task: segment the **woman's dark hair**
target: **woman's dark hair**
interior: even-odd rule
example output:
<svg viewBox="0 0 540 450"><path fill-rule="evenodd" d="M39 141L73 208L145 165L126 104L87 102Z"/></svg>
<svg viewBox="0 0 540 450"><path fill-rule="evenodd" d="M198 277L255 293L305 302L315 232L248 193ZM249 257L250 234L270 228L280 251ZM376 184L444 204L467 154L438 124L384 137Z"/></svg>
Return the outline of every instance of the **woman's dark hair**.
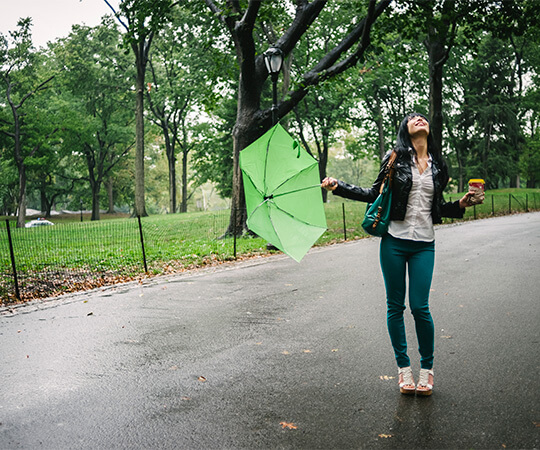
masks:
<svg viewBox="0 0 540 450"><path fill-rule="evenodd" d="M396 144L396 149L397 153L408 153L410 148L414 150L410 137L408 130L408 124L409 120L415 117L419 116L423 118L430 124L429 120L427 117L420 113L413 112L413 113L407 115L402 121L399 127L397 135ZM435 158L440 159L441 155L437 152L434 143L433 138L431 133L429 133L427 139L428 148L428 152L432 154Z"/></svg>

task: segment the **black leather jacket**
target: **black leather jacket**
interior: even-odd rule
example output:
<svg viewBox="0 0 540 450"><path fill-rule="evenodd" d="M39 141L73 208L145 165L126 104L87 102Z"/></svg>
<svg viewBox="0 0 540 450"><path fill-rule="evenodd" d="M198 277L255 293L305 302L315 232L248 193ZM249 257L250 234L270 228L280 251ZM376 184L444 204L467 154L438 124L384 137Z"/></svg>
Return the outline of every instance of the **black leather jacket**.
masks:
<svg viewBox="0 0 540 450"><path fill-rule="evenodd" d="M394 164L395 169L392 187L392 198L390 220L404 220L410 191L412 186L412 152L399 152ZM434 224L442 223L442 217L463 218L464 210L459 207L459 201L445 202L443 196L443 192L448 182L449 178L447 166L444 161L432 157L432 171L434 186L434 196L432 206L432 219ZM385 173L385 169L391 154L389 151L383 159L380 172L371 188L363 188L338 181L338 187L332 192L336 195L346 198L371 203L377 198Z"/></svg>

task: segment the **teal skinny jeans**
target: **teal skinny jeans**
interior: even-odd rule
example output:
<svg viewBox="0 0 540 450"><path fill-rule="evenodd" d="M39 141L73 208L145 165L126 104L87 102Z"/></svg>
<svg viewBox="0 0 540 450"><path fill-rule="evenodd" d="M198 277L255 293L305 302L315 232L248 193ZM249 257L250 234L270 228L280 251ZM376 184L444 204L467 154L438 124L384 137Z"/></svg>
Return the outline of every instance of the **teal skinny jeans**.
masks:
<svg viewBox="0 0 540 450"><path fill-rule="evenodd" d="M411 365L407 352L407 344L404 321L407 270L408 270L409 292L409 305L415 321L415 327L421 359L421 369L432 369L433 365L434 341L434 326L429 307L429 296L434 266L435 243L398 239L387 234L381 239L380 252L380 261L386 289L387 301L387 325L396 360L398 367L407 367Z"/></svg>

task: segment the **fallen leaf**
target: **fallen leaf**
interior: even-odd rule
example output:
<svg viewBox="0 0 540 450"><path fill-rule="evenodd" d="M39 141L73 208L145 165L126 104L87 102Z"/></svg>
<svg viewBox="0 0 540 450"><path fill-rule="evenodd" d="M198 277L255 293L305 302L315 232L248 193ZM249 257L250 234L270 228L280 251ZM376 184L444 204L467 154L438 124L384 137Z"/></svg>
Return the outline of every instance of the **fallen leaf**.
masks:
<svg viewBox="0 0 540 450"><path fill-rule="evenodd" d="M454 338L450 335L444 335L446 336L441 336L441 338L446 339L450 339Z"/></svg>
<svg viewBox="0 0 540 450"><path fill-rule="evenodd" d="M390 376L384 375L385 376L380 376L380 379L383 380L392 380L396 378L394 376Z"/></svg>
<svg viewBox="0 0 540 450"><path fill-rule="evenodd" d="M379 434L378 436L381 438L385 438L385 439L393 437L393 435L387 434Z"/></svg>
<svg viewBox="0 0 540 450"><path fill-rule="evenodd" d="M203 376L199 376L198 379L198 381L202 382L206 382L208 380Z"/></svg>
<svg viewBox="0 0 540 450"><path fill-rule="evenodd" d="M190 401L191 399L190 397L184 396L180 398L182 399L180 400L185 401Z"/></svg>
<svg viewBox="0 0 540 450"><path fill-rule="evenodd" d="M175 366L172 366L168 369L171 370L178 370L178 366L174 365Z"/></svg>
<svg viewBox="0 0 540 450"><path fill-rule="evenodd" d="M291 354L287 351L283 351L282 354L284 355L288 355Z"/></svg>
<svg viewBox="0 0 540 450"><path fill-rule="evenodd" d="M302 351L305 353L311 353L311 350L306 349Z"/></svg>
<svg viewBox="0 0 540 450"><path fill-rule="evenodd" d="M540 427L540 422L533 422L533 423L537 428Z"/></svg>
<svg viewBox="0 0 540 450"><path fill-rule="evenodd" d="M332 349L332 352L338 352L338 349Z"/></svg>
<svg viewBox="0 0 540 450"><path fill-rule="evenodd" d="M284 430L286 428L291 429L297 429L297 427L294 423L290 423L282 421L280 424Z"/></svg>

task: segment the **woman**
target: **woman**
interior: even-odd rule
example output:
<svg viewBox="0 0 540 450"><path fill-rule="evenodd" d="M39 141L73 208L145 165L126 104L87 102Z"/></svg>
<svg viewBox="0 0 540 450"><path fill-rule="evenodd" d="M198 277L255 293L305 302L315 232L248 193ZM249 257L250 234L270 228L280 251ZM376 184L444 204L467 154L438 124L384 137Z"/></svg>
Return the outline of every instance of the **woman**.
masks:
<svg viewBox="0 0 540 450"><path fill-rule="evenodd" d="M463 218L464 208L471 205L473 192L469 192L458 201L448 203L443 200L443 192L448 182L448 171L440 153L435 151L427 118L420 113L413 113L404 118L398 131L396 146L397 157L394 164L395 170L393 179L389 231L382 238L380 248L380 261L387 294L387 325L398 366L400 393L407 394L432 395L433 386L434 325L429 308L429 296L434 264L434 225L442 222L441 217ZM342 197L372 203L378 195L391 151L383 159L380 173L371 188L360 188L329 177L323 180L322 187ZM406 274L407 266L409 275L409 299L411 311L414 317L421 361L420 375L416 386L413 377L410 360L408 356L403 314L405 309Z"/></svg>

